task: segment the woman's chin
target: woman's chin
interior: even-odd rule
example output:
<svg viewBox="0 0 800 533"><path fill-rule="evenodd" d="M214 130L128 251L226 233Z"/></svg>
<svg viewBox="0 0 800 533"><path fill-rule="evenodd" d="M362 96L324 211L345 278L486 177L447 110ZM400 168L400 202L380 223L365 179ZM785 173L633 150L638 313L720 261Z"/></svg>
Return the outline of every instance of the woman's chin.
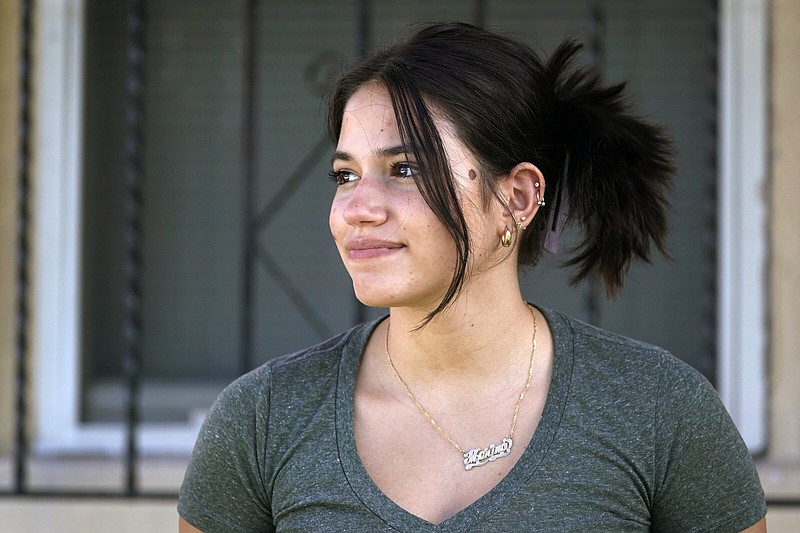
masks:
<svg viewBox="0 0 800 533"><path fill-rule="evenodd" d="M354 285L354 290L356 298L360 303L368 307L381 307L386 308L395 306L396 299L389 297L385 294L376 293L374 290L359 290Z"/></svg>
<svg viewBox="0 0 800 533"><path fill-rule="evenodd" d="M400 307L413 308L417 309L426 314L436 308L442 297L433 298L428 295L410 294L402 294L390 293L385 290L376 290L374 286L367 289L361 288L354 284L354 290L357 300L364 305L369 307L384 308L395 308Z"/></svg>

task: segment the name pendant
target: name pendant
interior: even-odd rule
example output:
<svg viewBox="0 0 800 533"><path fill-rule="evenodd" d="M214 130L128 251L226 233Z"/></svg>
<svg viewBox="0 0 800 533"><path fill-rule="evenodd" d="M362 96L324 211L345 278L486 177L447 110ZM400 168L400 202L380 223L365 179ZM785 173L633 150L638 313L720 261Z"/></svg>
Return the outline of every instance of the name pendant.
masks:
<svg viewBox="0 0 800 533"><path fill-rule="evenodd" d="M485 448L474 448L463 453L465 470L470 470L475 467L479 467L509 455L513 444L512 438L505 437L500 444L492 444Z"/></svg>

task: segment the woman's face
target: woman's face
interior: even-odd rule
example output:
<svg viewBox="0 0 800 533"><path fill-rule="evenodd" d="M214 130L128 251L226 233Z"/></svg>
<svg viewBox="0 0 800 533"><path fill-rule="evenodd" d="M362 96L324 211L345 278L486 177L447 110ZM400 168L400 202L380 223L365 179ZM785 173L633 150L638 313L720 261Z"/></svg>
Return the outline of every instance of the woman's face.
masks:
<svg viewBox="0 0 800 533"><path fill-rule="evenodd" d="M387 307L410 306L429 311L436 307L451 283L456 263L454 240L423 199L415 183L419 179L415 162L403 147L389 96L381 84L373 83L361 87L349 100L344 111L339 141L332 162L332 176L337 182L337 190L331 206L329 225L343 262L352 279L356 295L361 302L370 306ZM481 208L478 179L470 179L470 170L477 172L478 166L473 157L444 124L438 124L468 224L472 246L471 271L479 272L476 263L491 254L498 231Z"/></svg>

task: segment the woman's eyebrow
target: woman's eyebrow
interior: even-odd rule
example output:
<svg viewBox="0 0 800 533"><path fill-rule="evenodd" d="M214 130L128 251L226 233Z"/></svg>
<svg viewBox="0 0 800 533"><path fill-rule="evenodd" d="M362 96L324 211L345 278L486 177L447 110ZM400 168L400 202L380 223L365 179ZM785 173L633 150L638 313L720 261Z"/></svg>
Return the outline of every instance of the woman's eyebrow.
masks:
<svg viewBox="0 0 800 533"><path fill-rule="evenodd" d="M405 145L399 145L395 146L381 148L374 150L375 155L382 158L392 157L409 153L409 148ZM343 161L347 162L355 160L354 156L347 152L336 150L331 159L331 165L336 161Z"/></svg>
<svg viewBox="0 0 800 533"><path fill-rule="evenodd" d="M399 155L404 155L409 152L409 148L405 145L397 145L399 146L388 147L375 150L376 154L381 157L393 157Z"/></svg>

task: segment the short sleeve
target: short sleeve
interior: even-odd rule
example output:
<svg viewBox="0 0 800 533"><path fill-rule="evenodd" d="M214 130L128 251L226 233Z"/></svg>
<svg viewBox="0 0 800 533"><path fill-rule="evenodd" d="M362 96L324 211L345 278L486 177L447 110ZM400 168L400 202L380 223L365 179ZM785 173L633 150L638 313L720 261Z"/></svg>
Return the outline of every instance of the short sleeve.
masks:
<svg viewBox="0 0 800 533"><path fill-rule="evenodd" d="M187 522L206 533L229 532L260 533L273 531L269 499L260 468L269 404L269 375L266 366L244 376L226 388L213 404L201 428L180 491L178 512Z"/></svg>
<svg viewBox="0 0 800 533"><path fill-rule="evenodd" d="M652 532L681 532L696 531L737 532L753 525L766 514L766 505L763 491L749 451L714 389L702 375L675 359L667 363L661 379L656 416L655 474L657 483L653 501Z"/></svg>

